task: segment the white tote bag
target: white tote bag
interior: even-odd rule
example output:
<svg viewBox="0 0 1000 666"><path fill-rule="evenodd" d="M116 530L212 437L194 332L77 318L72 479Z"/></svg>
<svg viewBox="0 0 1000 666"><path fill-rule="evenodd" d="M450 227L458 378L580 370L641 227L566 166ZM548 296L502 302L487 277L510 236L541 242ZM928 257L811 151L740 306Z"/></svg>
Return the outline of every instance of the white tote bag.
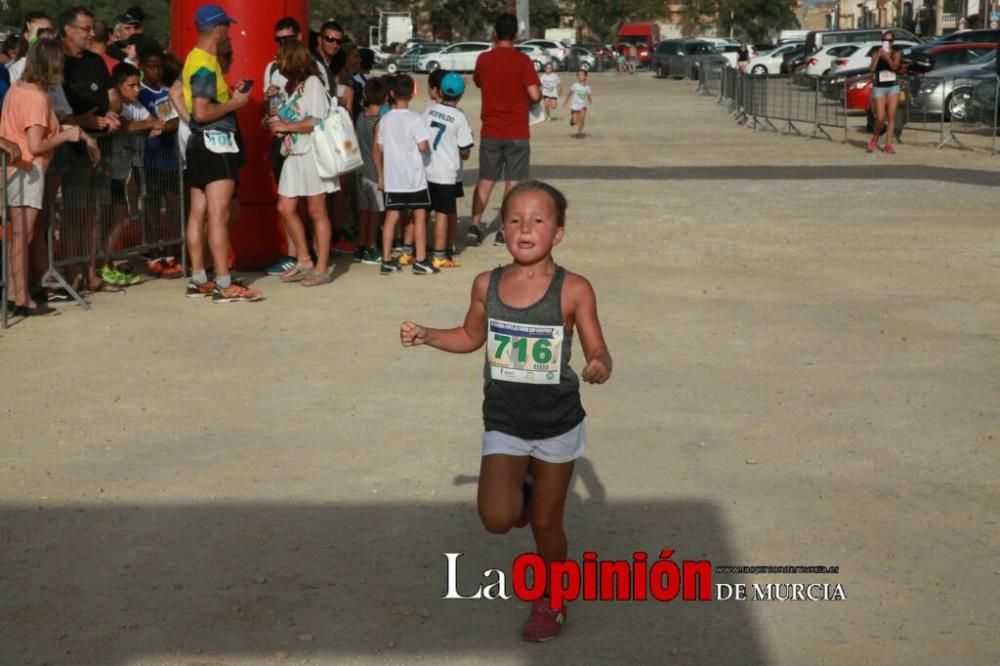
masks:
<svg viewBox="0 0 1000 666"><path fill-rule="evenodd" d="M321 178L332 178L356 170L364 164L355 131L348 112L338 105L335 98L331 98L329 115L315 127L313 134L313 154Z"/></svg>

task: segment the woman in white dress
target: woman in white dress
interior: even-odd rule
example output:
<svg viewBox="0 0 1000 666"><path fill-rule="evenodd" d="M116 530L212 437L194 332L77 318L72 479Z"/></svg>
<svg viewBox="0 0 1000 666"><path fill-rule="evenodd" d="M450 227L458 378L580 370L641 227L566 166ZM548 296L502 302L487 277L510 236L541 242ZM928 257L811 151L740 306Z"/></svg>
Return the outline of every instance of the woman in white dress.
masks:
<svg viewBox="0 0 1000 666"><path fill-rule="evenodd" d="M270 131L282 138L281 154L286 156L279 181L277 209L294 241L298 256L296 265L280 275L284 282L300 281L305 286L315 286L329 283L333 279L329 273L329 260L331 240L331 223L327 210L326 195L339 189L338 178L325 179L320 177L312 152L312 133L321 120L325 120L329 114L331 102L321 79L316 61L305 46L297 40L285 40L279 47L277 61L278 70L287 79L286 90L287 100L269 122ZM305 197L315 233L317 260L315 265L310 257L304 224L297 211L299 197Z"/></svg>

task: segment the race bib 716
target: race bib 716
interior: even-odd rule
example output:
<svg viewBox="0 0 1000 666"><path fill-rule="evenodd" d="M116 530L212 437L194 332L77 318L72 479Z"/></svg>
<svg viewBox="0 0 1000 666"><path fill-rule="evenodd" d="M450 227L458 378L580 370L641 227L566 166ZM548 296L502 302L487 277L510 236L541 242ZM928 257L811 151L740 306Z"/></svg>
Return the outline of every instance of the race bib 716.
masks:
<svg viewBox="0 0 1000 666"><path fill-rule="evenodd" d="M548 326L513 323L490 318L488 322L487 337L487 354L492 379L519 383L540 384L558 384L560 380L560 370L564 329L562 325Z"/></svg>

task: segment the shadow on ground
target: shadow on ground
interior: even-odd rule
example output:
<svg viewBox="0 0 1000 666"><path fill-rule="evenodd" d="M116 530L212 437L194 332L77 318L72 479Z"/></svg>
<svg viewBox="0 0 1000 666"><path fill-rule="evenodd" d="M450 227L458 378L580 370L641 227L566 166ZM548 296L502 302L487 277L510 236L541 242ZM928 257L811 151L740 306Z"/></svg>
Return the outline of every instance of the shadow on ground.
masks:
<svg viewBox="0 0 1000 666"><path fill-rule="evenodd" d="M256 660L302 657L322 661L357 656L391 659L506 658L529 664L568 660L611 663L760 664L767 660L746 603L694 602L581 603L571 605L565 640L545 645L521 644L516 635L528 612L522 601L446 601L446 552L459 552L459 590L468 595L480 584L485 568L509 570L514 557L530 547L530 532L491 537L480 527L472 500L463 503L267 504L3 506L0 513L0 663L119 664L155 659L183 663L214 654ZM652 561L663 546L677 549L676 559L708 559L718 564L738 561L726 542L723 520L715 505L698 501L656 502L604 502L602 487L587 462L580 469L586 500L574 491L569 504L567 526L574 555L589 547L603 558L630 558L634 550L648 550ZM456 477L455 484L473 482L475 477Z"/></svg>
<svg viewBox="0 0 1000 666"><path fill-rule="evenodd" d="M538 165L531 168L531 178L550 180L754 180L779 182L789 180L822 180L837 179L852 180L924 180L957 184L1000 187L1000 175L995 171L916 165L873 165L866 163L857 165L804 165L782 166L765 165L665 166L642 167L603 165ZM465 172L465 182L473 185L478 177L478 170L470 169ZM867 147L867 140L863 142L850 142L862 151Z"/></svg>

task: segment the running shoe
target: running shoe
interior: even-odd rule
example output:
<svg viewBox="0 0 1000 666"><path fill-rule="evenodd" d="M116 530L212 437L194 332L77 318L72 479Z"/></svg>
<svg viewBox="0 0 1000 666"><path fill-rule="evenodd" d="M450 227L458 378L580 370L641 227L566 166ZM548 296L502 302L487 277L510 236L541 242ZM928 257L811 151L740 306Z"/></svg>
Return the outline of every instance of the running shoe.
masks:
<svg viewBox="0 0 1000 666"><path fill-rule="evenodd" d="M212 296L216 288L216 284L210 280L205 283L200 285L192 281L189 282L186 288L186 297L191 298L198 298Z"/></svg>
<svg viewBox="0 0 1000 666"><path fill-rule="evenodd" d="M528 620L522 628L521 636L524 641L535 642L546 642L557 637L567 617L566 607L556 610L550 609L550 600L544 597L532 603L531 613Z"/></svg>
<svg viewBox="0 0 1000 666"><path fill-rule="evenodd" d="M461 263L449 257L439 258L435 256L432 260L432 264L436 269L453 268L461 267Z"/></svg>
<svg viewBox="0 0 1000 666"><path fill-rule="evenodd" d="M164 258L158 258L147 263L149 270L160 278L171 279L180 278L183 274L183 270L179 263L172 259Z"/></svg>
<svg viewBox="0 0 1000 666"><path fill-rule="evenodd" d="M297 262L297 258L290 256L284 256L271 266L266 269L266 274L272 276L277 276L292 268Z"/></svg>
<svg viewBox="0 0 1000 666"><path fill-rule="evenodd" d="M404 248L403 244L401 239L396 239L393 243L392 251L397 254L402 253Z"/></svg>
<svg viewBox="0 0 1000 666"><path fill-rule="evenodd" d="M131 286L137 283L141 280L140 276L127 274L111 266L103 266L100 271L100 277L106 282L116 286Z"/></svg>
<svg viewBox="0 0 1000 666"><path fill-rule="evenodd" d="M895 150L892 144L886 144L884 148L884 152L888 154L895 154Z"/></svg>
<svg viewBox="0 0 1000 666"><path fill-rule="evenodd" d="M45 295L47 302L52 303L62 303L69 302L73 300L69 293L65 289L59 288L46 292Z"/></svg>
<svg viewBox="0 0 1000 666"><path fill-rule="evenodd" d="M382 263L382 259L381 252L373 247L364 251L364 255L361 260L361 263L369 265L378 265Z"/></svg>
<svg viewBox="0 0 1000 666"><path fill-rule="evenodd" d="M400 266L407 266L413 264L415 260L414 255L410 254L403 252L405 253L401 253L397 260Z"/></svg>
<svg viewBox="0 0 1000 666"><path fill-rule="evenodd" d="M397 260L394 259L387 262L383 260L380 266L380 274L385 275L389 275L398 273L402 270Z"/></svg>
<svg viewBox="0 0 1000 666"><path fill-rule="evenodd" d="M358 262L362 262L364 258L366 251L364 247L358 246L353 253L352 260L357 263Z"/></svg>
<svg viewBox="0 0 1000 666"><path fill-rule="evenodd" d="M357 248L356 244L352 242L345 236L341 236L339 240L334 241L331 245L331 251L336 254L353 255Z"/></svg>
<svg viewBox="0 0 1000 666"><path fill-rule="evenodd" d="M471 224L467 230L466 235L466 241L467 245L478 246L482 243L483 235L482 230L478 224Z"/></svg>
<svg viewBox="0 0 1000 666"><path fill-rule="evenodd" d="M869 141L867 147L867 153L871 153L875 151L878 145L878 136L873 136Z"/></svg>
<svg viewBox="0 0 1000 666"><path fill-rule="evenodd" d="M234 280L228 288L222 289L216 286L212 294L213 303L244 302L253 302L263 300L263 293L249 288Z"/></svg>
<svg viewBox="0 0 1000 666"><path fill-rule="evenodd" d="M416 260L413 264L412 270L414 274L420 275L427 274L438 274L440 271L437 267L433 265L432 261L426 259L424 260Z"/></svg>
<svg viewBox="0 0 1000 666"><path fill-rule="evenodd" d="M502 230L498 230L496 234L494 240L494 246L504 246L505 244L504 236Z"/></svg>

